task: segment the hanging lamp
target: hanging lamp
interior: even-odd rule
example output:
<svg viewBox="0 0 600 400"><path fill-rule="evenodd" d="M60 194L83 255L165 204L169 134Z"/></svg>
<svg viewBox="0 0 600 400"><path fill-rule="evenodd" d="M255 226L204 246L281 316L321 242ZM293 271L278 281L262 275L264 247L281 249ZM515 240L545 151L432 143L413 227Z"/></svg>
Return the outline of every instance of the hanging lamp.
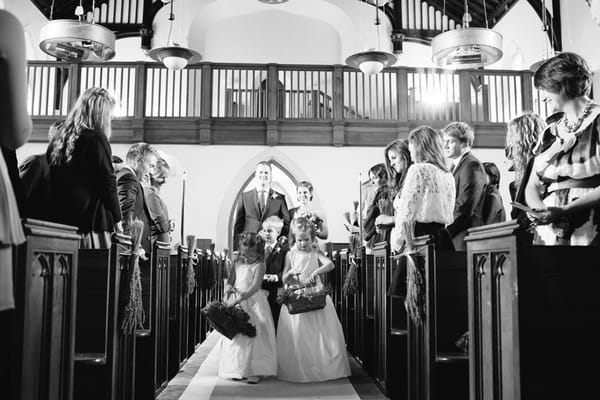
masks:
<svg viewBox="0 0 600 400"><path fill-rule="evenodd" d="M542 0L542 29L544 37L544 51L543 58L535 62L530 66L530 70L535 73L543 63L551 57L555 55L553 43L553 38L554 34L555 33L551 32L550 39L550 49L548 48L548 44L546 40L547 33L549 29L549 26L547 22L547 12L545 0Z"/></svg>
<svg viewBox="0 0 600 400"><path fill-rule="evenodd" d="M431 43L432 51L432 61L436 64L441 67L453 69L465 69L482 67L496 62L503 56L502 45L502 35L495 31L488 28L487 16L485 0L483 0L485 21L486 28L471 28L470 23L472 19L468 11L468 1L464 0L465 12L463 16L463 24L461 28L446 31L434 37Z"/></svg>
<svg viewBox="0 0 600 400"><path fill-rule="evenodd" d="M280 4L285 3L289 0L258 0L261 2L269 4Z"/></svg>
<svg viewBox="0 0 600 400"><path fill-rule="evenodd" d="M346 59L346 64L352 67L360 69L365 75L373 75L382 71L383 69L392 65L397 61L397 57L394 54L372 48L371 49L353 54ZM377 37L377 45L380 47L379 25L381 24L379 17L379 1L375 0L375 22Z"/></svg>
<svg viewBox="0 0 600 400"><path fill-rule="evenodd" d="M199 53L192 49L183 47L171 40L171 35L173 24L175 18L173 10L173 4L174 0L171 0L170 5L170 10L169 19L170 23L167 41L167 46L152 49L149 54L150 57L155 60L163 63L165 67L171 70L180 70L191 64L201 61L202 57Z"/></svg>
<svg viewBox="0 0 600 400"><path fill-rule="evenodd" d="M115 34L110 30L100 25L94 23L95 0L92 3L92 22L88 22L83 19L84 12L81 0L75 11L78 20L63 19L53 20L54 0L51 5L50 21L42 26L40 30L40 49L46 53L61 60L70 62L91 61L107 61L111 59L115 56Z"/></svg>

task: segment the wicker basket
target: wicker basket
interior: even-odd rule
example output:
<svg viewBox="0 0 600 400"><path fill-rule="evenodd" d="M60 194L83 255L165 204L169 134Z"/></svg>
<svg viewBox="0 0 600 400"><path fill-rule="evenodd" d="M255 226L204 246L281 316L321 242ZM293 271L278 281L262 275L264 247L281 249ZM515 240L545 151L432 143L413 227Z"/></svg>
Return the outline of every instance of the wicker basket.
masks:
<svg viewBox="0 0 600 400"><path fill-rule="evenodd" d="M293 296L287 299L286 304L289 314L295 314L308 312L317 310L322 309L325 307L327 291L323 291L312 294L306 295L302 295L295 297Z"/></svg>
<svg viewBox="0 0 600 400"><path fill-rule="evenodd" d="M239 332L237 324L234 318L230 314L226 312L225 308L222 304L216 303L211 303L202 309L201 312L207 319L212 327L220 333L230 339L233 339Z"/></svg>

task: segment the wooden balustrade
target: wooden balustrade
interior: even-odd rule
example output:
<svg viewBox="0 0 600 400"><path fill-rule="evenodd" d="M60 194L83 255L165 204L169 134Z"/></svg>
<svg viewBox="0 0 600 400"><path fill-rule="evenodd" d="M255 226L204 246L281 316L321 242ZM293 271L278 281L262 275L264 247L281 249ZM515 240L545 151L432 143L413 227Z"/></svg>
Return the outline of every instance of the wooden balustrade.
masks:
<svg viewBox="0 0 600 400"><path fill-rule="evenodd" d="M2 389L10 399L29 400L58 399L71 400L73 393L73 363L75 336L75 314L76 310L78 251L80 237L75 227L34 220L24 220L24 227L27 241L17 249L15 263L15 318L13 343L11 357L11 378L10 387Z"/></svg>
<svg viewBox="0 0 600 400"><path fill-rule="evenodd" d="M597 284L600 274L597 263L600 253L597 247L579 246L533 246L526 244L523 234L515 220L471 229L467 237L469 306L469 328L470 400L487 399L498 400L587 398L596 391L597 368L591 367L600 354L597 344L597 328L600 324L600 299L597 295Z"/></svg>
<svg viewBox="0 0 600 400"><path fill-rule="evenodd" d="M106 400L129 400L134 397L135 387L134 383L135 369L135 334L123 334L121 330L123 309L126 299L125 294L129 287L131 241L129 236L117 234L113 236L111 249L79 249L79 258L76 339L75 350L74 398Z"/></svg>
<svg viewBox="0 0 600 400"><path fill-rule="evenodd" d="M63 118L80 93L90 86L102 86L111 90L118 99L119 106L113 126L113 142L128 142L142 140L153 142L224 144L240 144L383 145L421 124L442 127L450 121L463 121L476 125L476 146L504 147L505 123L525 110L532 110L546 117L549 111L533 86L532 74L528 71L468 70L459 72L426 68L391 68L372 76L366 76L358 71L344 66L313 66L204 63L190 66L180 71L170 71L160 64L139 62L115 63L86 63L76 64L30 61L28 69L28 108L35 124L33 140L47 141L47 128L54 120Z"/></svg>

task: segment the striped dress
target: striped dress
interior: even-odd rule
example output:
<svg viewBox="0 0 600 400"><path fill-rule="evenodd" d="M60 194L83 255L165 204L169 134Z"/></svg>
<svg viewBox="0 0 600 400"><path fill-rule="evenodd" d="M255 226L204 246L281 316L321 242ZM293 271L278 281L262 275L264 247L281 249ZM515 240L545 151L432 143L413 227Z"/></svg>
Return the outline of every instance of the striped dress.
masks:
<svg viewBox="0 0 600 400"><path fill-rule="evenodd" d="M590 114L575 132L568 132L563 123L562 119L549 126L544 134L545 139L549 138L535 159L533 170L538 176L545 189L544 202L546 206L562 207L600 186L600 106L595 105ZM596 244L597 229L600 221L600 206L570 215L567 223L557 222L553 224L537 227L536 244L553 245L585 245Z"/></svg>

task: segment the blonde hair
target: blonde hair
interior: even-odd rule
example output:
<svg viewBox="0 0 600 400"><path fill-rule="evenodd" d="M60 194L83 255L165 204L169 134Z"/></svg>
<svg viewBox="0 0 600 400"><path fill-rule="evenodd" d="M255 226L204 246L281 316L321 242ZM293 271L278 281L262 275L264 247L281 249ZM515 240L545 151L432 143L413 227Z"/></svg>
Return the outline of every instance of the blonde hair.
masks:
<svg viewBox="0 0 600 400"><path fill-rule="evenodd" d="M526 169L527 165L534 155L534 150L537 142L546 128L545 122L536 114L532 112L527 112L522 115L518 116L507 123L506 152L506 158L513 161L515 173L515 181L518 186L520 184Z"/></svg>
<svg viewBox="0 0 600 400"><path fill-rule="evenodd" d="M284 224L282 219L275 215L269 217L263 221L262 226L263 229L266 229L267 227L271 227L275 229L280 234Z"/></svg>
<svg viewBox="0 0 600 400"><path fill-rule="evenodd" d="M52 150L50 156L52 164L56 165L64 163L69 163L72 159L72 154L77 140L84 130L89 130L106 135L109 139L111 135L111 124L112 112L116 105L114 97L104 88L93 87L86 90L79 96L74 106L69 112L64 122L57 125L53 125L50 132Z"/></svg>

